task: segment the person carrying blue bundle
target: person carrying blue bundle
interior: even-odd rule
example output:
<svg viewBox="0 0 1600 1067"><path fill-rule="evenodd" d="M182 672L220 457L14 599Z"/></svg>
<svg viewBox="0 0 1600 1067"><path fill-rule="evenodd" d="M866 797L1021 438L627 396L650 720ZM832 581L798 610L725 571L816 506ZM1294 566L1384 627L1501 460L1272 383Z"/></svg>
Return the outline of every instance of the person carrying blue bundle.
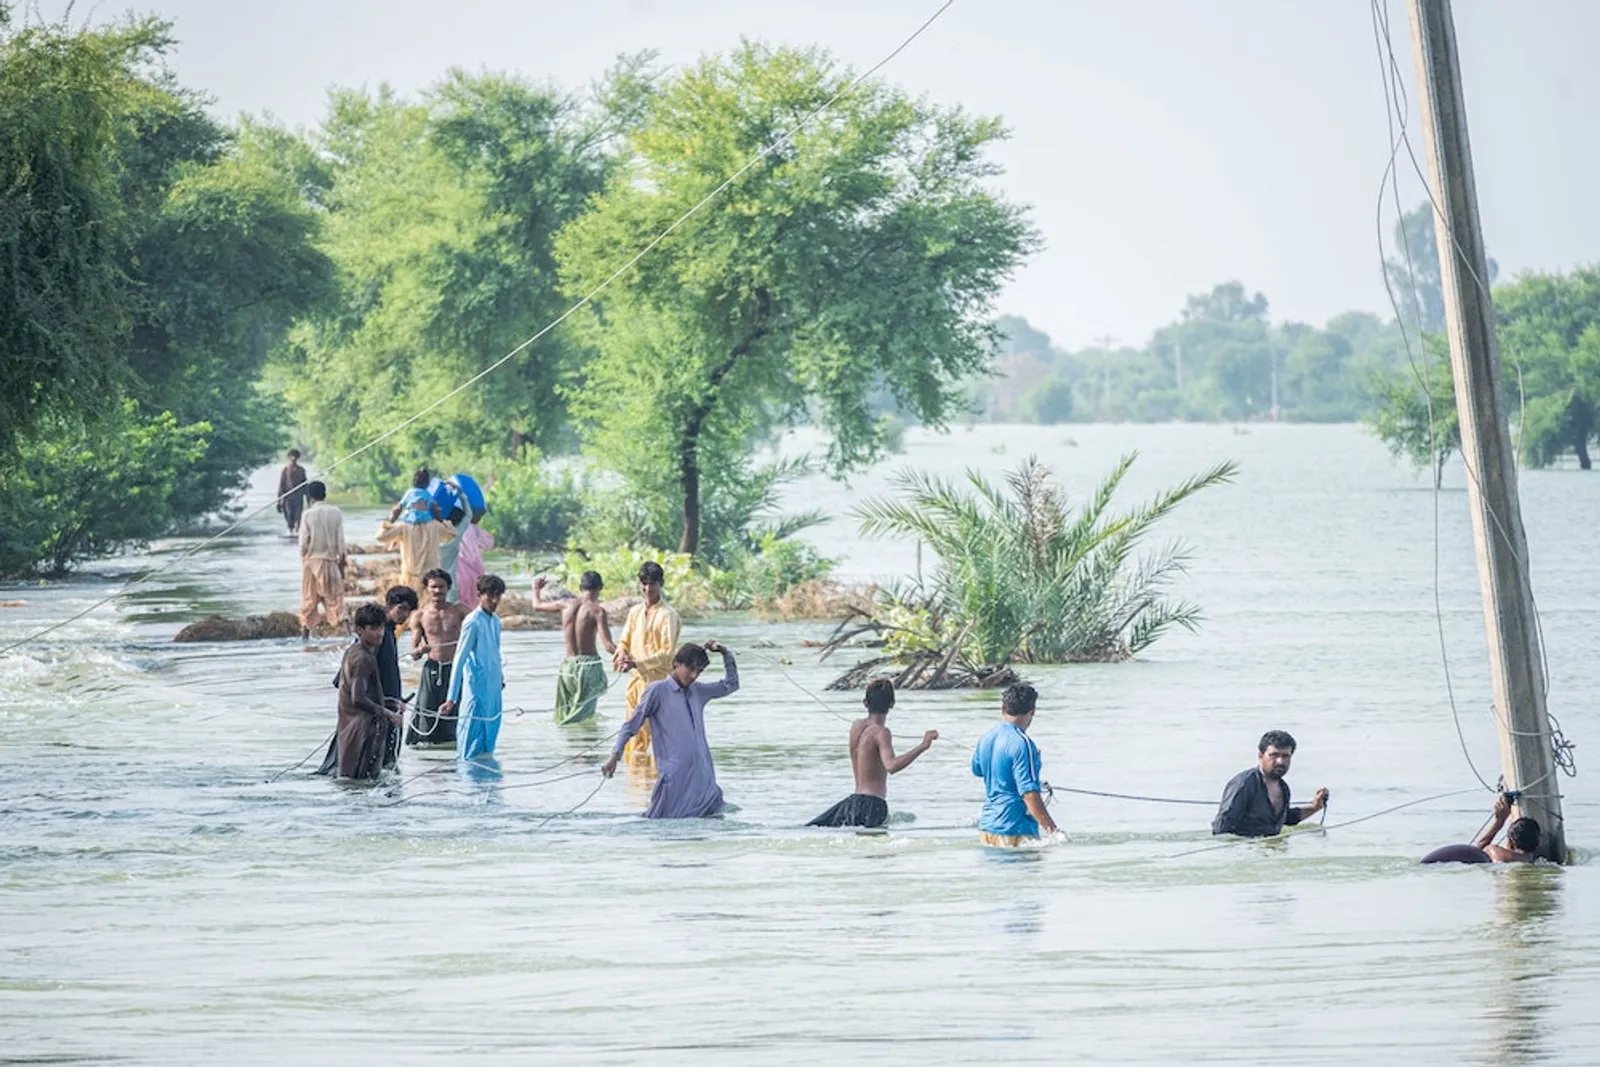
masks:
<svg viewBox="0 0 1600 1067"><path fill-rule="evenodd" d="M399 521L411 525L416 525L443 518L438 504L428 489L432 479L428 468L422 467L413 474L412 486L394 507L389 516L389 522Z"/></svg>

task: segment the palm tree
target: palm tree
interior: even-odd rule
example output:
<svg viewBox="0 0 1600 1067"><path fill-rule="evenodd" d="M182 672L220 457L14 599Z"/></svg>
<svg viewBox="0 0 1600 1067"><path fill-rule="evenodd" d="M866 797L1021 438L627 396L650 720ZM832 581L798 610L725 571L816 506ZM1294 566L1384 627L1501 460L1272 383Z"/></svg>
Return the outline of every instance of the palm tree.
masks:
<svg viewBox="0 0 1600 1067"><path fill-rule="evenodd" d="M1034 456L1006 475L1004 486L995 486L973 470L966 474L970 489L909 469L895 479L898 497L866 501L856 512L863 532L870 536L897 536L925 541L939 557L934 577L927 588L887 593L878 616L837 635L836 646L870 628L888 637L890 646L961 666L965 675L985 678L1011 662L1059 662L1120 659L1138 652L1176 625L1194 631L1201 618L1197 606L1167 597L1173 580L1184 572L1190 557L1184 545L1170 544L1136 560L1134 551L1152 526L1195 492L1233 479L1238 467L1232 462L1221 463L1125 512L1111 511L1112 499L1138 454L1128 453L1076 512L1051 480L1051 471Z"/></svg>

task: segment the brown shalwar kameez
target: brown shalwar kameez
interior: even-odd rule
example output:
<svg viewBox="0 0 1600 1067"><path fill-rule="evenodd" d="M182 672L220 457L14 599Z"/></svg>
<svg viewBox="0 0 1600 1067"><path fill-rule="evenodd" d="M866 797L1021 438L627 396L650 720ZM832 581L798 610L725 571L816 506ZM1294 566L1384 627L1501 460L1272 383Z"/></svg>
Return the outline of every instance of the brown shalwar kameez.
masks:
<svg viewBox="0 0 1600 1067"><path fill-rule="evenodd" d="M341 667L338 703L337 751L339 776L357 779L373 779L381 773L391 725L383 706L377 663L372 650L359 640L346 651Z"/></svg>

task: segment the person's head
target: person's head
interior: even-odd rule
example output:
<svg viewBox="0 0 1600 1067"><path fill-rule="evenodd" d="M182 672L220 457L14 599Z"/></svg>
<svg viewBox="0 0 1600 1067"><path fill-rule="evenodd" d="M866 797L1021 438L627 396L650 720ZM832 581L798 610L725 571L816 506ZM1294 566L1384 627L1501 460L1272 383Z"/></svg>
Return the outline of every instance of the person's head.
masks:
<svg viewBox="0 0 1600 1067"><path fill-rule="evenodd" d="M432 568L423 575L423 584L430 597L431 602L436 606L443 606L447 601L449 592L453 584L453 580L450 573L441 568Z"/></svg>
<svg viewBox="0 0 1600 1067"><path fill-rule="evenodd" d="M368 603L360 606L354 613L353 622L356 635L361 642L370 647L375 647L382 642L384 634L385 609L374 603Z"/></svg>
<svg viewBox="0 0 1600 1067"><path fill-rule="evenodd" d="M453 506L447 517L447 521L453 526L458 526L466 515L465 510L458 504Z"/></svg>
<svg viewBox="0 0 1600 1067"><path fill-rule="evenodd" d="M290 449L287 453L287 458L291 464L297 463L301 456L300 450L295 449Z"/></svg>
<svg viewBox="0 0 1600 1067"><path fill-rule="evenodd" d="M686 687L696 681L709 663L709 655L700 644L687 643L679 647L674 657L674 664L671 675L675 682L681 687Z"/></svg>
<svg viewBox="0 0 1600 1067"><path fill-rule="evenodd" d="M431 475L428 468L422 467L415 471L412 478L412 484L414 488L423 489L427 488L431 480Z"/></svg>
<svg viewBox="0 0 1600 1067"><path fill-rule="evenodd" d="M1038 695L1036 689L1029 684L1017 682L1007 687L1002 694L1002 711L1005 718L1025 730L1031 725L1035 713Z"/></svg>
<svg viewBox="0 0 1600 1067"><path fill-rule="evenodd" d="M507 589L504 582L499 576L492 574L484 574L478 578L476 586L480 608L491 614L496 612L501 598Z"/></svg>
<svg viewBox="0 0 1600 1067"><path fill-rule="evenodd" d="M864 693L863 704L868 714L885 715L895 705L895 693L893 682L886 678L879 678L869 682Z"/></svg>
<svg viewBox="0 0 1600 1067"><path fill-rule="evenodd" d="M583 572L580 578L579 586L580 592L593 592L598 594L603 587L603 579L599 573L591 570Z"/></svg>
<svg viewBox="0 0 1600 1067"><path fill-rule="evenodd" d="M1260 771L1265 778L1276 780L1281 780L1290 768L1292 757L1296 748L1296 741L1288 732L1280 730L1272 730L1263 734L1258 744L1258 754Z"/></svg>
<svg viewBox="0 0 1600 1067"><path fill-rule="evenodd" d="M386 617L397 626L405 624L411 614L418 606L418 599L414 590L406 585L397 585L390 588L385 595Z"/></svg>
<svg viewBox="0 0 1600 1067"><path fill-rule="evenodd" d="M313 480L306 485L306 495L313 501L322 501L326 499L327 491L325 483L319 480Z"/></svg>
<svg viewBox="0 0 1600 1067"><path fill-rule="evenodd" d="M660 600L664 581L664 572L659 563L652 561L642 564L637 575L643 597L647 603L654 604Z"/></svg>
<svg viewBox="0 0 1600 1067"><path fill-rule="evenodd" d="M1507 841L1511 848L1522 853L1536 853L1539 847L1542 833L1540 824L1533 817L1522 817L1512 822L1508 830Z"/></svg>

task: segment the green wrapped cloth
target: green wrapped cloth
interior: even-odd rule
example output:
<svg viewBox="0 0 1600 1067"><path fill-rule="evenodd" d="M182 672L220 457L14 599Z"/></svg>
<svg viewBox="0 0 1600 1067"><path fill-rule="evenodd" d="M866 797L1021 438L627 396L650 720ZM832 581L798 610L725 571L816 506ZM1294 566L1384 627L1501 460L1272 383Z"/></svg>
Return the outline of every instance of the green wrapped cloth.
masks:
<svg viewBox="0 0 1600 1067"><path fill-rule="evenodd" d="M566 725L585 721L594 716L599 697L608 689L604 663L597 654L564 657L559 669L554 717L558 725Z"/></svg>

